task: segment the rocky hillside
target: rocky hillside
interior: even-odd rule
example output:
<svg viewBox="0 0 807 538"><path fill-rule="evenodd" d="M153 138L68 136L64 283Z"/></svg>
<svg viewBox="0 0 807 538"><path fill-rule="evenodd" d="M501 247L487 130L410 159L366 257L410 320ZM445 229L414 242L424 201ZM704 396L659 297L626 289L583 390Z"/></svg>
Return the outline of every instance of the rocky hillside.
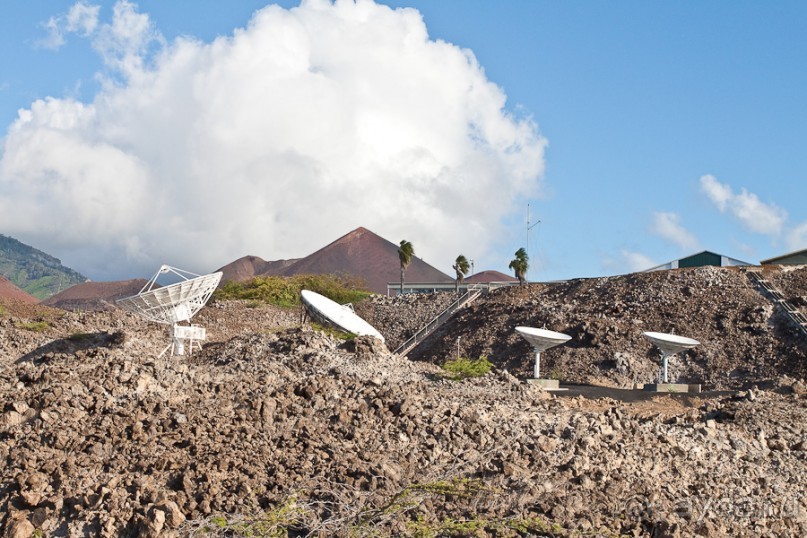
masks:
<svg viewBox="0 0 807 538"><path fill-rule="evenodd" d="M60 260L52 256L12 238L0 234L0 274L6 277L18 287L40 300L87 280L82 274L62 265Z"/></svg>
<svg viewBox="0 0 807 538"><path fill-rule="evenodd" d="M0 305L7 302L38 303L37 299L16 286L3 276L0 276Z"/></svg>
<svg viewBox="0 0 807 538"><path fill-rule="evenodd" d="M301 313L243 302L217 302L203 309L194 321L208 328L209 342L192 356L156 358L167 342L167 330L119 311L77 313L24 304L0 314L0 532L7 536L423 536L803 536L807 531L807 499L801 486L807 467L807 386L781 370L799 366L792 356L768 362L774 352L804 353L767 302L736 271L692 270L503 289L479 300L427 343L434 361L453 355L457 334L468 355L487 353L505 368L478 379L449 382L434 363L395 357L374 339L346 343L301 324ZM709 375L711 360L733 361L769 380L762 389L697 396L668 394L589 399L547 393L510 375L531 363L530 353L510 334L517 323L577 332L551 367L584 365L596 354L607 356L617 347L651 363L658 358L633 330L674 328L701 339L709 354L704 364L697 355L686 357ZM401 339L447 297L420 296L396 298L399 321L393 319L394 302L383 297L363 305L388 339ZM729 336L748 334L731 349L736 358L718 352L720 331ZM619 367L596 363L589 373L616 382ZM793 297L802 296L798 271L786 275ZM748 361L763 350L770 350L754 371Z"/></svg>
<svg viewBox="0 0 807 538"><path fill-rule="evenodd" d="M456 354L459 337L461 354L473 358L485 355L497 365L519 376L529 376L534 359L531 347L515 333L514 328L520 325L543 327L573 336L571 342L542 354L542 370L567 382L629 387L636 383L654 383L660 363L660 352L641 335L645 331L674 333L698 339L701 345L671 359L671 376L684 382L701 383L710 388L735 388L783 375L807 376L807 341L772 302L757 289L743 270L726 268L704 267L513 287L498 290L478 300L457 315L408 356L413 359L440 363ZM765 271L766 277L777 284L792 304L799 304L807 315L807 267L792 269L770 268ZM414 331L415 322L400 332L401 320L381 328L392 348Z"/></svg>

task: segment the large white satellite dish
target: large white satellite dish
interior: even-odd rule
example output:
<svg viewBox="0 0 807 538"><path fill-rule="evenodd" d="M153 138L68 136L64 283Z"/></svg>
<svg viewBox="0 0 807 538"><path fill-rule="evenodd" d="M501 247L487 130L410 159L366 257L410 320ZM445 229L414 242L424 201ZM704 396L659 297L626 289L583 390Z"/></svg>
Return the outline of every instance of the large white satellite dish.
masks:
<svg viewBox="0 0 807 538"><path fill-rule="evenodd" d="M171 325L172 342L169 346L172 350L172 354L183 355L186 339L192 352L193 344L206 339L205 328L193 325L180 325L181 321L190 323L191 318L204 306L218 285L222 277L222 271L202 276L166 265L162 265L155 275L150 279L137 295L120 299L115 303L120 307L153 322ZM182 280L169 285L158 287L157 278L167 274L173 274Z"/></svg>
<svg viewBox="0 0 807 538"><path fill-rule="evenodd" d="M350 306L339 304L328 298L310 290L301 290L301 296L304 307L311 317L324 324L332 326L339 330L362 336L372 336L384 342L384 337L372 326L366 321L357 315Z"/></svg>
<svg viewBox="0 0 807 538"><path fill-rule="evenodd" d="M561 333L545 329L523 326L518 326L515 330L521 336L531 344L535 351L534 379L540 379L540 353L558 345L564 344L571 339L571 336Z"/></svg>
<svg viewBox="0 0 807 538"><path fill-rule="evenodd" d="M671 356L681 351L697 346L700 342L691 338L681 336L672 334L653 332L644 332L643 335L654 344L661 349L663 357L663 382L668 384L668 355Z"/></svg>

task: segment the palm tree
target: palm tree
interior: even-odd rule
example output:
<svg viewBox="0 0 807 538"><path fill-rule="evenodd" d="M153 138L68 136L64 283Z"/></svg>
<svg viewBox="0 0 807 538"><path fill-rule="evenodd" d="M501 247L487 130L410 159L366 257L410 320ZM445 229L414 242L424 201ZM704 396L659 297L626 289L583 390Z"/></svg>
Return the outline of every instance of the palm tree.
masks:
<svg viewBox="0 0 807 538"><path fill-rule="evenodd" d="M522 247L517 250L515 254L515 258L510 262L509 267L510 269L514 270L516 278L518 278L520 286L526 282L526 275L529 265L528 261L529 259L526 250Z"/></svg>
<svg viewBox="0 0 807 538"><path fill-rule="evenodd" d="M403 290L406 267L410 264L411 260L415 253L412 243L406 240L401 240L398 252L401 270L400 293L403 294Z"/></svg>
<svg viewBox="0 0 807 538"><path fill-rule="evenodd" d="M452 266L456 273L456 291L459 291L459 287L462 283L465 275L469 272L470 268L469 262L464 255L460 254L456 259L454 265Z"/></svg>

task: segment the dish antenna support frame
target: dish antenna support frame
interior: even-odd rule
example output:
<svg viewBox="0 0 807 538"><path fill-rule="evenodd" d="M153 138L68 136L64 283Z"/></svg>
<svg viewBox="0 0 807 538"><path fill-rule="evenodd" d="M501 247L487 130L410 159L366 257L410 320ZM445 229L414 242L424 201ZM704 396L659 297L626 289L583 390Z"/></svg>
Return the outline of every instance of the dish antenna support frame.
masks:
<svg viewBox="0 0 807 538"><path fill-rule="evenodd" d="M120 299L116 302L120 307L149 321L172 326L170 332L171 342L157 357L161 357L170 349L172 355L184 355L186 347L191 354L195 345L201 348L201 342L207 338L205 328L192 324L190 320L208 301L222 278L222 273L218 272L202 276L167 265L162 265L152 278L146 283L137 295ZM171 273L183 280L163 287L156 287L159 276ZM181 324L184 320L188 325Z"/></svg>

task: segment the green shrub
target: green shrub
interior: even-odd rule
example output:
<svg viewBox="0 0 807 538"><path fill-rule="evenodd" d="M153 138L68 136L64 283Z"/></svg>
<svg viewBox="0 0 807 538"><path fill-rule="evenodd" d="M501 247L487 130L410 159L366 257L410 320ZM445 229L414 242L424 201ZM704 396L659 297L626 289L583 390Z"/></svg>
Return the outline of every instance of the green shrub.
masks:
<svg viewBox="0 0 807 538"><path fill-rule="evenodd" d="M36 322L20 322L16 324L16 328L35 332L43 332L49 328L50 324L45 321L38 321Z"/></svg>
<svg viewBox="0 0 807 538"><path fill-rule="evenodd" d="M297 503L296 497L289 497L285 502L267 510L253 512L247 515L230 515L229 519L223 515L211 516L207 521L210 526L204 526L203 530L215 536L238 536L260 538L286 538L289 534L289 530L294 528L305 519L311 516L307 508Z"/></svg>
<svg viewBox="0 0 807 538"><path fill-rule="evenodd" d="M84 342L93 339L95 335L91 333L76 332L68 336L67 339L74 342Z"/></svg>
<svg viewBox="0 0 807 538"><path fill-rule="evenodd" d="M316 330L324 332L329 335L341 340L346 341L353 340L356 336L355 334L348 332L344 332L328 326L321 325L315 322L311 322L311 326Z"/></svg>
<svg viewBox="0 0 807 538"><path fill-rule="evenodd" d="M480 377L485 375L491 371L493 365L484 354L479 359L473 360L461 357L456 359L449 360L444 363L442 367L446 372L443 376L449 379L459 380L476 377Z"/></svg>
<svg viewBox="0 0 807 538"><path fill-rule="evenodd" d="M300 293L301 289L308 289L325 296L341 304L352 302L357 302L368 297L371 293L363 289L361 282L353 278L328 274L321 275L297 275L290 277L267 276L255 278L243 283L231 281L227 282L215 292L214 298L222 300L231 299L249 300L253 302L257 301L282 307L292 307L301 305Z"/></svg>

